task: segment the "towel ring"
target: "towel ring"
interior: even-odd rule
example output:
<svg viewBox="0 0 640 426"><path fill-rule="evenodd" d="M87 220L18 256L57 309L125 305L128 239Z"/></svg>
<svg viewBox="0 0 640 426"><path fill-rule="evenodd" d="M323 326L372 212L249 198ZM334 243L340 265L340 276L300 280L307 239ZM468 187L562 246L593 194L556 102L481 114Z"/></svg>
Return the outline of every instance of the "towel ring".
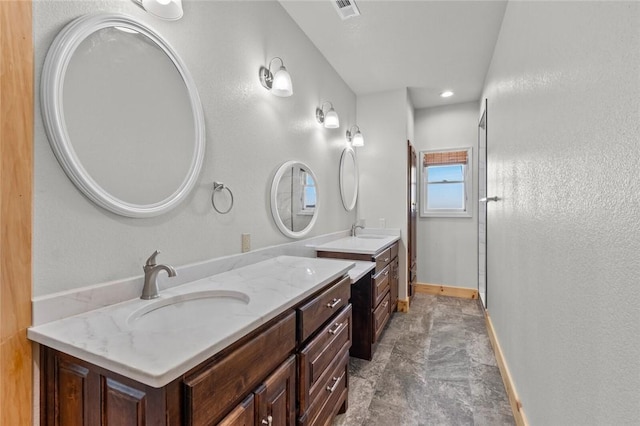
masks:
<svg viewBox="0 0 640 426"><path fill-rule="evenodd" d="M216 212L222 214L226 214L230 212L233 207L234 201L233 194L229 187L225 186L223 182L217 182L213 181L213 192L211 197L211 201L212 205ZM226 210L222 211L218 209L215 203L215 194L223 190L227 190L231 198L231 202L229 206Z"/></svg>

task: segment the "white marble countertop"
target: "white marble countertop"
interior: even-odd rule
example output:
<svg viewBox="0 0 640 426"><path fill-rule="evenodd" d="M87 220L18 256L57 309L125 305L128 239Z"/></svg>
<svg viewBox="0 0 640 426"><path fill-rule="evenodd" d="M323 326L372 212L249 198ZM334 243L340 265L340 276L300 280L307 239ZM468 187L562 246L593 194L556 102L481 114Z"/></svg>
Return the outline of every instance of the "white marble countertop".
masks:
<svg viewBox="0 0 640 426"><path fill-rule="evenodd" d="M364 234L354 237L347 237L335 240L330 242L315 246L314 247L316 251L328 251L346 253L358 253L375 255L383 249L393 243L399 240L400 236L388 235L380 235Z"/></svg>
<svg viewBox="0 0 640 426"><path fill-rule="evenodd" d="M355 261L354 259L355 267L348 271L348 273L352 284L355 284L358 280L371 271L375 269L376 263L371 261L370 262L366 261Z"/></svg>
<svg viewBox="0 0 640 426"><path fill-rule="evenodd" d="M285 256L275 258L226 272L162 291L159 299L147 300L135 299L27 329L29 339L154 387L162 387L212 356L240 338L297 304L330 282L344 275L355 265L353 261ZM248 301L228 304L204 318L200 316L188 328L174 326L169 318L157 320L150 329L131 323L134 314L161 300L185 294L212 291L240 292L248 296Z"/></svg>

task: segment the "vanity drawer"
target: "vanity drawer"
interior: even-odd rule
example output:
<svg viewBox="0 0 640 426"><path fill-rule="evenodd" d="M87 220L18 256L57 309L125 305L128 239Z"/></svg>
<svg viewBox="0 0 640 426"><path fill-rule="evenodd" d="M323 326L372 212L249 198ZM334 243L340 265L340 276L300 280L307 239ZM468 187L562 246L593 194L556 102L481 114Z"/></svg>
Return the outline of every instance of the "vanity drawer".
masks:
<svg viewBox="0 0 640 426"><path fill-rule="evenodd" d="M185 409L186 423L190 425L208 425L219 420L231 406L238 403L249 393L295 349L296 342L295 337L296 317L293 311L270 327L262 331L254 337L203 369L186 376L183 381L185 401Z"/></svg>
<svg viewBox="0 0 640 426"><path fill-rule="evenodd" d="M301 416L299 420L299 425L306 426L324 425L330 422L339 409L342 403L341 401L346 400L348 385L348 368L349 354L347 350L339 354L339 355L327 371L329 374L323 375L322 380L319 384L320 390L318 394L310 403L307 411L300 410Z"/></svg>
<svg viewBox="0 0 640 426"><path fill-rule="evenodd" d="M399 243L397 242L390 247L390 258L393 259L398 256L399 247Z"/></svg>
<svg viewBox="0 0 640 426"><path fill-rule="evenodd" d="M390 273L391 269L390 266L387 266L376 275L373 277L372 284L373 288L372 295L372 306L374 307L378 306L383 299L385 295L389 290L390 286Z"/></svg>
<svg viewBox="0 0 640 426"><path fill-rule="evenodd" d="M352 331L351 321L353 308L349 305L334 319L304 348L300 351L299 358L300 379L299 386L299 392L300 412L306 411L311 401L315 399L322 390L323 378L331 372L329 366L336 361L338 356L350 348Z"/></svg>
<svg viewBox="0 0 640 426"><path fill-rule="evenodd" d="M386 324L390 317L390 293L387 293L383 300L377 308L373 311L374 336L373 343L377 342Z"/></svg>
<svg viewBox="0 0 640 426"><path fill-rule="evenodd" d="M387 248L387 249L383 251L379 254L373 258L376 263L376 269L375 267L376 272L381 270L386 266L388 265L392 257L391 256L391 248Z"/></svg>
<svg viewBox="0 0 640 426"><path fill-rule="evenodd" d="M298 330L299 342L303 342L309 337L321 326L341 309L349 303L350 293L350 278L344 277L336 284L325 291L314 297L308 302L304 304L297 309L298 315Z"/></svg>

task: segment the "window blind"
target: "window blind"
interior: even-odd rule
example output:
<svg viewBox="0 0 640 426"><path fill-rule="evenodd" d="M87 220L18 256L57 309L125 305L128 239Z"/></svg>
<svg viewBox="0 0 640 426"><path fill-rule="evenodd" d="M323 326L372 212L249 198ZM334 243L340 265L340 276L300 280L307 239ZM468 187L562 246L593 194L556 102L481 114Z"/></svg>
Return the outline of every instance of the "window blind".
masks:
<svg viewBox="0 0 640 426"><path fill-rule="evenodd" d="M463 151L455 151L437 152L433 152L425 153L423 159L423 164L425 167L430 166L440 165L461 164L467 164L467 151L465 150Z"/></svg>

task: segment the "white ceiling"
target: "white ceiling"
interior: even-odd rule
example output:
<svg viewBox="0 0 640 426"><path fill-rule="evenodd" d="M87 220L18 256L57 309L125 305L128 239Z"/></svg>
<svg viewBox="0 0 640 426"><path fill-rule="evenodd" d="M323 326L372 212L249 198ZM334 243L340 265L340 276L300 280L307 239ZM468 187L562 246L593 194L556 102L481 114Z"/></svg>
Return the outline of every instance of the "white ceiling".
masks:
<svg viewBox="0 0 640 426"><path fill-rule="evenodd" d="M331 0L311 0L301 1L279 0L283 7L317 47L353 91L358 95L408 87L415 109L479 100L506 6L506 0L444 1L419 0L405 1L355 0L362 16L341 20ZM438 95L447 89L454 91L455 95L445 100Z"/></svg>

